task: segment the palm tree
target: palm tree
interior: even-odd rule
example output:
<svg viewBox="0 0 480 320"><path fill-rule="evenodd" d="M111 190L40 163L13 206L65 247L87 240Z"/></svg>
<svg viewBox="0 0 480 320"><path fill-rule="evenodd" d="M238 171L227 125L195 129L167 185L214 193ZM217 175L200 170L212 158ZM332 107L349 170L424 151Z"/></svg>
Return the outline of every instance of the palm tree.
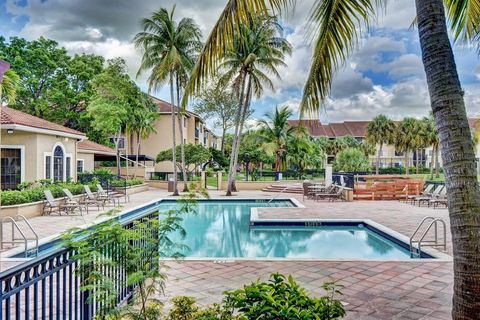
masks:
<svg viewBox="0 0 480 320"><path fill-rule="evenodd" d="M439 139L435 124L434 118L430 116L422 118L423 128L423 136L425 140L425 144L432 147L432 159L430 162L430 179L434 179L434 167L437 177L436 175L437 179L439 175Z"/></svg>
<svg viewBox="0 0 480 320"><path fill-rule="evenodd" d="M15 102L16 98L16 89L18 86L20 79L18 75L12 70L8 70L4 73L2 81L0 83L0 106L4 100L8 103L12 104Z"/></svg>
<svg viewBox="0 0 480 320"><path fill-rule="evenodd" d="M388 144L391 143L395 129L395 123L384 115L377 115L368 125L366 131L366 139L368 143L375 145L379 145L376 163L376 174L379 175L380 158L382 154L384 144Z"/></svg>
<svg viewBox="0 0 480 320"><path fill-rule="evenodd" d="M264 146L266 150L272 150L275 155L275 168L277 175L277 180L282 169L282 164L285 158L287 149L287 143L297 129L302 127L293 127L288 124L288 120L294 113L287 107L280 108L276 107L274 112L268 112L264 115L267 119L263 119L259 121L261 128L261 134L265 142Z"/></svg>
<svg viewBox="0 0 480 320"><path fill-rule="evenodd" d="M275 17L259 16L252 19L248 24L239 26L238 31L231 46L226 52L220 68L224 72L220 77L219 82L224 84L233 82L233 86L239 98L239 107L236 114L235 132L230 160L227 190L227 195L230 196L235 189L235 179L239 148L241 141L243 128L246 117L249 112L252 95L260 97L263 91L263 87L266 86L273 89L273 84L267 74L269 73L279 78L280 76L276 68L285 65L283 61L286 54L291 54L291 45L280 35L282 30Z"/></svg>
<svg viewBox="0 0 480 320"><path fill-rule="evenodd" d="M158 113L145 108L134 110L133 118L131 122L127 127L127 131L135 135L136 148L135 152L136 156L135 167L135 177L136 175L136 170L138 166L141 144L142 139L147 139L152 133L156 133L155 123L158 118Z"/></svg>
<svg viewBox="0 0 480 320"><path fill-rule="evenodd" d="M455 38L465 41L477 41L480 35L478 25L480 13L478 1L470 0L416 0L416 18L422 55L434 118L439 135L448 194L448 204L451 221L451 229L453 241L455 283L452 314L454 319L474 319L480 312L480 262L478 251L480 244L480 218L480 201L475 167L475 155L464 103L463 94L447 29L445 7ZM309 19L314 41L314 49L311 68L304 89L301 111L305 113L318 110L322 102L328 95L335 72L343 65L353 52L361 31L359 24L368 26L375 20L376 14L386 2L375 0L316 0ZM195 93L212 74L231 44L240 25L247 23L252 15L271 10L276 13L283 10L295 1L289 0L228 0L226 5L208 38L194 70L183 104L188 103L188 97Z"/></svg>
<svg viewBox="0 0 480 320"><path fill-rule="evenodd" d="M414 118L409 118L407 117L397 124L395 132L395 137L394 142L396 150L404 153L404 164L406 169L406 173L408 176L410 165L411 167L410 158L411 152L415 149L417 136L416 132L417 124L417 120Z"/></svg>
<svg viewBox="0 0 480 320"><path fill-rule="evenodd" d="M173 195L178 195L177 180L176 151L176 117L179 112L179 108L175 106L174 97L174 89L176 86L177 94L177 100L179 100L180 83L182 82L187 71L192 69L195 63L196 56L200 47L201 32L199 28L193 20L188 18L183 18L177 23L174 19L175 7L169 12L164 7L153 13L151 17L142 20L143 31L138 33L134 39L135 46L141 49L143 53L139 74L144 71L151 70L148 80L149 86L149 90L156 89L160 86L168 82L170 86L172 133L173 142L172 151L172 155L174 182L174 191ZM181 134L183 134L181 126L180 128ZM183 138L181 142L183 145Z"/></svg>

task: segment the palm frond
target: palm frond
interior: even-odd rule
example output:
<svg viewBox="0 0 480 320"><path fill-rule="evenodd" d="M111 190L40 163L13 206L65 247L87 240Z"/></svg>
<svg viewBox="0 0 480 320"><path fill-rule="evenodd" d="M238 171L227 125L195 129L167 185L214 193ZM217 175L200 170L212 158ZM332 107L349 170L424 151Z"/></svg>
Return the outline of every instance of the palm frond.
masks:
<svg viewBox="0 0 480 320"><path fill-rule="evenodd" d="M2 104L2 100L6 100L7 103L12 104L15 102L16 98L16 92L19 85L20 79L20 77L12 70L8 70L4 75L3 80L0 84L0 105Z"/></svg>
<svg viewBox="0 0 480 320"><path fill-rule="evenodd" d="M245 24L248 24L252 16L262 14L267 15L269 11L278 12L285 10L288 5L295 3L295 0L229 0L208 37L190 78L189 84L187 86L182 102L182 107L186 107L189 97L199 92L204 84L212 77L216 75L218 66L223 56L227 50L232 44L239 27Z"/></svg>
<svg viewBox="0 0 480 320"><path fill-rule="evenodd" d="M312 113L318 111L322 102L327 96L330 90L333 76L336 71L344 64L351 54L357 43L361 31L361 27L369 27L371 21L375 16L376 9L382 5L383 1L379 0L325 0L316 2L309 20L309 25L310 35L314 41L314 49L311 67L304 89L302 101L300 107L301 114Z"/></svg>
<svg viewBox="0 0 480 320"><path fill-rule="evenodd" d="M474 39L478 39L480 30L480 0L444 0L447 16L451 25L451 29L455 40L459 40L465 42L470 42Z"/></svg>

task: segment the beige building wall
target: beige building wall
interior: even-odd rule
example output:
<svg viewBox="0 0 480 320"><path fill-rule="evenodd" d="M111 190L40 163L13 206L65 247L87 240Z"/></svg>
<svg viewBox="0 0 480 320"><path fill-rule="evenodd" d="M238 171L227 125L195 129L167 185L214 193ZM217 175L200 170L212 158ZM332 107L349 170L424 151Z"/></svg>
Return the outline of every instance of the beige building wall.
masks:
<svg viewBox="0 0 480 320"><path fill-rule="evenodd" d="M70 171L72 179L76 180L76 139L59 137L58 136L27 132L15 130L12 133L8 134L6 129L1 131L2 148L20 148L22 150L22 169L25 173L22 173L23 181L30 182L39 180L45 178L45 155L53 152L53 149L58 145L62 146L66 158L68 155L71 159L71 166Z"/></svg>
<svg viewBox="0 0 480 320"><path fill-rule="evenodd" d="M94 154L92 153L88 153L79 151L77 154L77 160L83 160L84 168L84 172L88 172L90 173L94 171L95 167L94 158ZM77 167L75 162L75 172Z"/></svg>

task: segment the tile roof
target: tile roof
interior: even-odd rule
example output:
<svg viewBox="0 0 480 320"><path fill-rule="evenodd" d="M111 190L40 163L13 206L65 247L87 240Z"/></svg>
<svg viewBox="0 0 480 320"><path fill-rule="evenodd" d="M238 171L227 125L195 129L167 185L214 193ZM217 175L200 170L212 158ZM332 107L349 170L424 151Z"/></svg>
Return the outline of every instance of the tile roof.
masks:
<svg viewBox="0 0 480 320"><path fill-rule="evenodd" d="M40 118L6 106L2 106L1 109L2 109L0 119L2 125L12 124L13 125L19 125L42 129L56 131L65 133L85 136L85 134L81 132Z"/></svg>
<svg viewBox="0 0 480 320"><path fill-rule="evenodd" d="M116 154L115 150L107 146L100 144L94 142L89 140L82 140L82 141L78 143L78 149L79 149L98 152L111 154L115 155Z"/></svg>
<svg viewBox="0 0 480 320"><path fill-rule="evenodd" d="M300 124L306 127L310 135L316 137L325 136L331 138L341 137L346 136L361 137L365 137L366 133L366 129L370 121L345 121L341 123L335 123L323 124L318 120L289 120L289 124L292 126L296 126ZM475 129L480 123L480 118L468 118L470 128Z"/></svg>

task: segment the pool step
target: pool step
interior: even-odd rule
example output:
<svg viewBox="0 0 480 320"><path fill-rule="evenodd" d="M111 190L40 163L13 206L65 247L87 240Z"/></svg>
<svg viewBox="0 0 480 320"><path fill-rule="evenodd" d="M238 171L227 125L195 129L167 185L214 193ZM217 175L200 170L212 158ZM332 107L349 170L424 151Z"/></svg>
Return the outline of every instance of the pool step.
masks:
<svg viewBox="0 0 480 320"><path fill-rule="evenodd" d="M263 189L262 191L269 192L277 192L288 193L299 194L303 194L303 189L302 187L297 185L276 184L274 185L270 185Z"/></svg>

